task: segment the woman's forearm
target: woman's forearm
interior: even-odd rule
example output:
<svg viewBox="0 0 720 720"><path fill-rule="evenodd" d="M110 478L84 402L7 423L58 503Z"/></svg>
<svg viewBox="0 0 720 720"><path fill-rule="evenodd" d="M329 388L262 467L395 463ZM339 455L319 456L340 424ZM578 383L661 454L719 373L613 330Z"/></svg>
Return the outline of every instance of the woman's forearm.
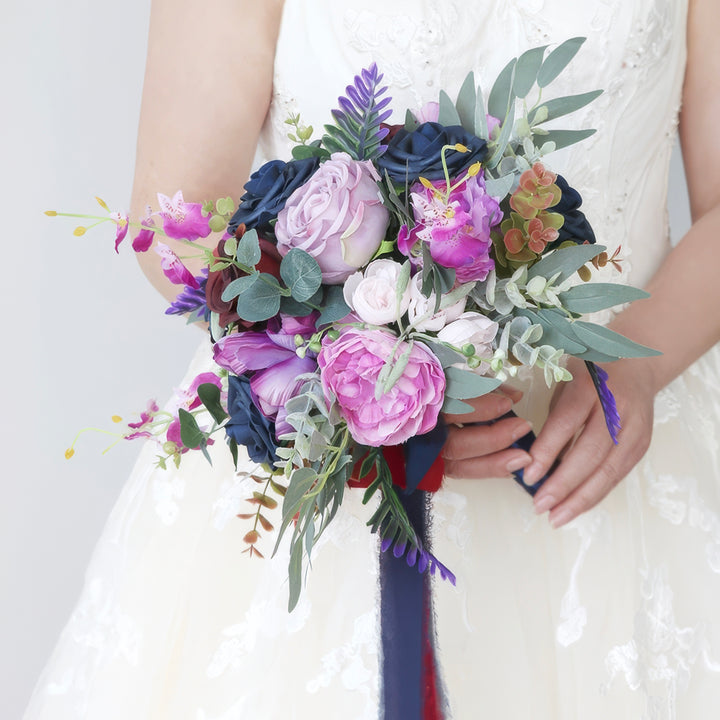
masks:
<svg viewBox="0 0 720 720"><path fill-rule="evenodd" d="M132 219L141 220L149 203L157 209L156 193L171 195L182 189L186 203L231 196L236 202L249 173L261 127L271 100L273 64L282 6L281 0L214 0L203 5L194 0L154 0L151 15L146 71L138 136L136 167L131 207ZM138 256L142 269L153 284L170 300L179 290L163 276L158 255L151 250ZM182 257L193 251L176 241L162 239ZM197 241L211 247L217 243L217 235ZM200 268L197 262L187 261L188 267L195 272Z"/></svg>
<svg viewBox="0 0 720 720"><path fill-rule="evenodd" d="M661 351L661 356L630 361L644 364L654 391L659 391L694 361L720 340L720 279L717 274L720 267L720 243L717 236L720 223L720 204L696 221L678 245L673 249L646 288L651 295L649 299L634 302L611 323L611 328L637 341Z"/></svg>

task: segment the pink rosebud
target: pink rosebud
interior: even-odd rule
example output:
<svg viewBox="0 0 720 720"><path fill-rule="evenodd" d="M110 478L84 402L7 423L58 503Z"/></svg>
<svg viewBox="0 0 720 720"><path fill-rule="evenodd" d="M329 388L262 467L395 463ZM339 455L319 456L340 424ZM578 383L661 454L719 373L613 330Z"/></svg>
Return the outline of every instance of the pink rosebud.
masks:
<svg viewBox="0 0 720 720"><path fill-rule="evenodd" d="M347 153L334 153L329 160L323 163L307 182L292 193L279 215L275 228L278 250L284 257L292 247L300 248L313 256L320 266L324 284L341 284L355 271L369 262L383 240L389 221L389 213L379 197L376 183L380 178L370 161L354 161Z"/></svg>
<svg viewBox="0 0 720 720"><path fill-rule="evenodd" d="M418 111L414 111L413 114L420 125L427 122L438 122L439 116L439 103L434 101L429 101Z"/></svg>
<svg viewBox="0 0 720 720"><path fill-rule="evenodd" d="M442 367L436 357L421 344L415 343L410 350L407 364L398 380L390 390L376 399L376 382L387 361L395 362L409 349L406 342L397 343L398 338L388 332L375 330L369 332L350 327L335 342L325 338L318 359L323 387L327 398L335 397L352 435L357 442L370 446L393 445L403 443L411 437L428 432L435 427L444 398L445 378Z"/></svg>
<svg viewBox="0 0 720 720"><path fill-rule="evenodd" d="M171 198L158 192L158 200L160 207L160 215L163 219L163 229L167 236L174 239L183 239L191 241L207 237L211 231L209 225L209 216L203 216L201 203L185 203L183 198L182 191L179 191Z"/></svg>
<svg viewBox="0 0 720 720"><path fill-rule="evenodd" d="M161 258L161 267L165 275L172 283L182 285L187 285L198 290L199 286L198 282L189 270L184 265L177 255L165 243L157 243L155 250Z"/></svg>

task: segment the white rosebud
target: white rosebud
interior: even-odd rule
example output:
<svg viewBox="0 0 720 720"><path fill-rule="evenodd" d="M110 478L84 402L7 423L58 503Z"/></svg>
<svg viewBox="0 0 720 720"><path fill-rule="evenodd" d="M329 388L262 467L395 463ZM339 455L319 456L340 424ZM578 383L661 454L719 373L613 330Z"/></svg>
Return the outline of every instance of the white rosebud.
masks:
<svg viewBox="0 0 720 720"><path fill-rule="evenodd" d="M343 289L344 297L347 303L364 322L376 325L384 325L398 320L408 309L410 301L410 287L406 288L402 296L398 307L397 289L402 265L394 261L386 259L381 259L370 263L362 276L358 272L348 278Z"/></svg>
<svg viewBox="0 0 720 720"><path fill-rule="evenodd" d="M417 330L427 332L437 332L449 323L458 319L465 310L466 302L465 296L458 302L433 314L436 301L435 293L431 293L430 299L421 294L422 278L419 273L410 280L410 301L408 309L408 314L410 322Z"/></svg>
<svg viewBox="0 0 720 720"><path fill-rule="evenodd" d="M498 331L498 324L478 312L465 312L456 320L448 324L438 332L438 339L461 349L464 345L471 344L475 347L475 352L477 356L489 358L493 355L492 343ZM483 363L477 372L482 372L487 369L487 364Z"/></svg>

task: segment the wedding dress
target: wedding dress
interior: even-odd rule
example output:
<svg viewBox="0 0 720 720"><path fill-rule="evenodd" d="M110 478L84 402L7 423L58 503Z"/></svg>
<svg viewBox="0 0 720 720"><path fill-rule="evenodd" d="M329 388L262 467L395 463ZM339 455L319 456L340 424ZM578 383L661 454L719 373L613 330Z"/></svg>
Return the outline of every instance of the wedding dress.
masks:
<svg viewBox="0 0 720 720"><path fill-rule="evenodd" d="M658 395L653 445L634 471L599 506L558 531L533 513L528 496L509 478L474 482L448 479L433 501L434 553L458 575L457 587L434 581L439 658L450 716L458 720L491 719L576 720L620 719L699 720L717 717L720 697L720 349L716 347ZM274 559L257 560L242 553L247 523L236 518L252 488L235 475L221 442L212 447L213 467L201 456L185 455L180 469L156 470L153 446L146 447L113 512L88 570L85 589L31 702L25 720L259 720L321 718L376 720L379 690L377 544L364 525L369 513L354 490L317 547L300 604L288 615L285 544ZM583 35L589 38L565 73L551 87L548 97L604 88L599 100L571 116L572 127L597 127L594 136L547 159L579 189L599 241L625 258L623 275L605 267L602 278L643 286L670 249L665 204L670 152L676 127L685 62L686 0L444 0L286 0L276 59L274 98L260 144L264 158L288 158L285 118L294 111L319 132L347 83L374 60L384 74L398 113L436 99L441 88L454 97L469 68L486 91L508 59L529 48ZM526 393L524 412L535 417L548 405L548 392L535 382ZM210 366L209 343L198 352L187 379Z"/></svg>

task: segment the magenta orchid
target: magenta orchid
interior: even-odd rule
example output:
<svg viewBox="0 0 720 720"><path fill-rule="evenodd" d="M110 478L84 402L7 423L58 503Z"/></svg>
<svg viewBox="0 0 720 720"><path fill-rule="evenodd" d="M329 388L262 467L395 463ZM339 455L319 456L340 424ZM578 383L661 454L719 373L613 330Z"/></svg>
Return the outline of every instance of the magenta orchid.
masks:
<svg viewBox="0 0 720 720"><path fill-rule="evenodd" d="M163 243L157 243L155 250L161 258L161 267L166 277L174 284L183 285L187 285L195 289L199 288L199 284L197 280L170 247Z"/></svg>
<svg viewBox="0 0 720 720"><path fill-rule="evenodd" d="M451 185L449 193L444 181L417 183L412 188L411 199L416 225L411 229L406 226L401 228L398 238L398 248L405 254L418 260L420 254L419 247L422 242L427 245L434 261L446 267L455 269L457 279L462 282L482 281L495 266L490 254L491 244L490 230L502 220L502 214L498 201L486 192L484 179L479 175L468 175L464 180Z"/></svg>
<svg viewBox="0 0 720 720"><path fill-rule="evenodd" d="M204 216L202 212L202 205L198 203L185 203L182 192L178 190L172 198L158 192L158 200L160 207L160 215L163 219L163 230L168 237L175 239L182 239L191 241L207 237L211 231L209 225L209 216Z"/></svg>
<svg viewBox="0 0 720 720"><path fill-rule="evenodd" d="M116 253L119 253L119 246L125 238L128 232L129 226L129 219L127 214L124 215L119 212L112 212L110 215L111 219L115 222L116 226L115 249Z"/></svg>

